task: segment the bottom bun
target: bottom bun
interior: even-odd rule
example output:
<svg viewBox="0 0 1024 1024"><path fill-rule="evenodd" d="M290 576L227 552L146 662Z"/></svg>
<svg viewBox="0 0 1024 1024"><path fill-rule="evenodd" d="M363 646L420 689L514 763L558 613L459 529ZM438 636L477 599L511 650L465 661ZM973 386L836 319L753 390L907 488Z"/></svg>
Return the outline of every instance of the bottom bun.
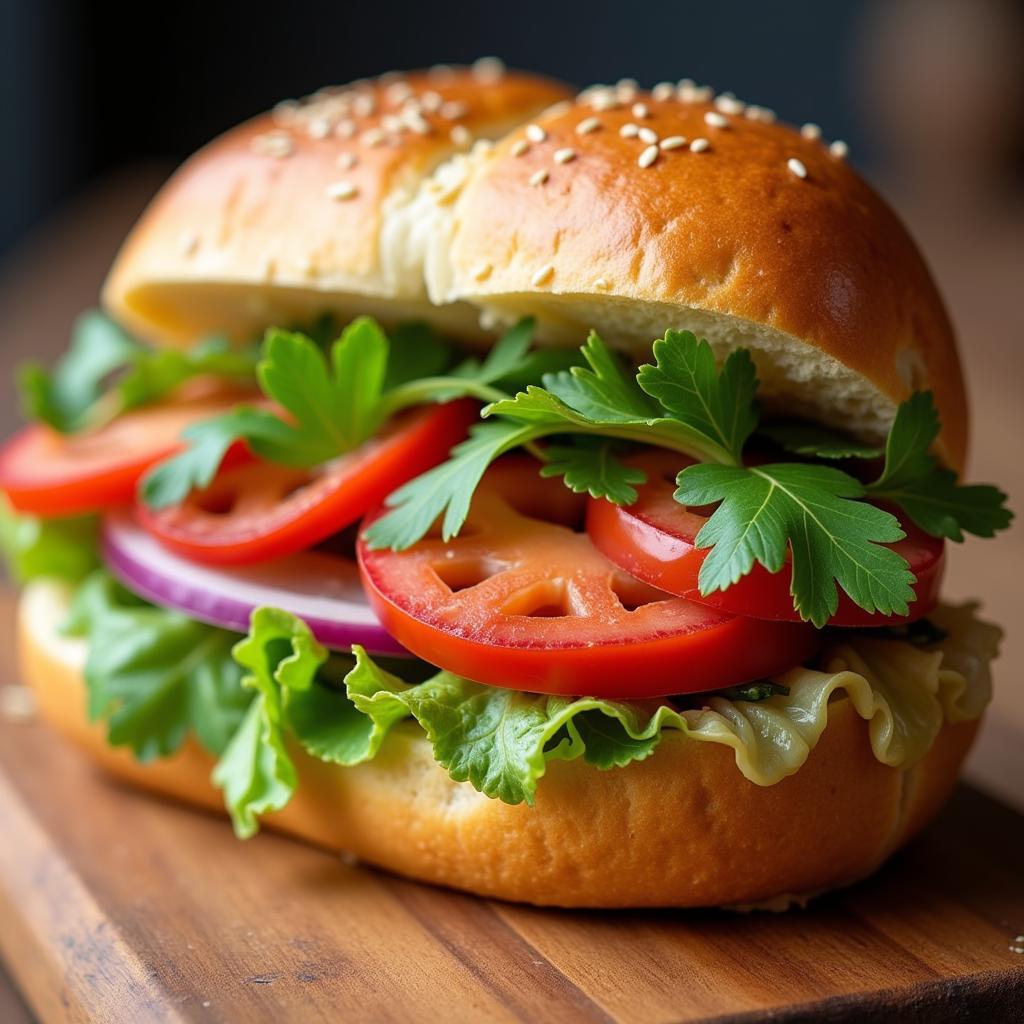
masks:
<svg viewBox="0 0 1024 1024"><path fill-rule="evenodd" d="M845 697L830 704L828 726L803 768L776 785L762 788L741 776L730 749L667 732L652 758L621 769L599 771L581 762L552 762L538 790L535 807L511 806L485 797L465 783L456 783L435 763L429 742L416 730L399 726L375 761L351 769L329 765L292 749L301 783L288 807L263 819L266 826L415 879L508 900L567 907L766 906L776 909L867 876L936 814L950 792L979 723L945 725L927 756L908 771L884 766L872 753L866 724ZM209 781L214 760L191 740L172 758L140 765L127 750L108 747L102 727L87 720L83 673L86 645L57 632L67 609L67 592L56 584L34 584L24 595L19 608L19 646L23 678L34 690L44 719L113 774L157 792L209 808L224 810L220 794Z"/></svg>

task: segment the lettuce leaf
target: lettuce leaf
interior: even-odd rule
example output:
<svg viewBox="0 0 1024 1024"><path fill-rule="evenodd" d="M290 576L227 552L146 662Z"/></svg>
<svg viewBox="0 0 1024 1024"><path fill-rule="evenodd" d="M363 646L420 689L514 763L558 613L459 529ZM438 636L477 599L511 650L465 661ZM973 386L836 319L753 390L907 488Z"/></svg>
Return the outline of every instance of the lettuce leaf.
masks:
<svg viewBox="0 0 1024 1024"><path fill-rule="evenodd" d="M99 570L85 580L74 599L65 632L87 638L88 652L85 670L89 718L107 722L108 740L112 746L128 746L141 762L175 754L191 732L208 751L218 756L238 731L252 696L241 687L242 670L230 654L238 636L143 602L116 583L105 571Z"/></svg>
<svg viewBox="0 0 1024 1024"><path fill-rule="evenodd" d="M263 607L254 613L249 636L235 647L235 656L249 672L244 683L259 695L214 772L240 837L256 832L260 814L284 807L300 782L288 747L295 743L316 759L342 766L354 766L374 759L392 730L403 723L417 723L431 743L434 757L455 782L468 782L483 795L512 804L533 804L539 783L552 760L580 760L603 771L649 758L668 734L731 747L742 775L767 787L796 772L807 759L827 725L831 695L844 695L868 724L874 755L886 765L908 766L925 755L943 722L977 717L988 698L987 664L998 646L998 631L975 620L970 609L940 612L948 639L925 649L899 640L852 635L825 654L827 671L798 668L773 681L676 702L628 702L531 694L478 684L443 670L415 683L400 677L422 663L395 662L407 668L391 671L356 646L352 658L326 653L302 621L283 611Z"/></svg>
<svg viewBox="0 0 1024 1024"><path fill-rule="evenodd" d="M15 512L4 498L0 495L0 548L11 576L20 585L39 577L50 577L76 583L81 580L99 566L97 520L93 517L81 517L64 519L43 519Z"/></svg>

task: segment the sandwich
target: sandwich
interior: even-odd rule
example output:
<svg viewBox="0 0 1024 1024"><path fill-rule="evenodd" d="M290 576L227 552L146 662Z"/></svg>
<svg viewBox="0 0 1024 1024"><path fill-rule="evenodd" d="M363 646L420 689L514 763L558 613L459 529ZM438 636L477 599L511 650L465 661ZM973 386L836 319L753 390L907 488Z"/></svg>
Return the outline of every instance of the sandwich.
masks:
<svg viewBox="0 0 1024 1024"><path fill-rule="evenodd" d="M242 839L265 826L408 877L496 898L567 907L785 907L868 876L934 817L951 790L987 705L1000 631L940 595L947 550L967 534L990 538L1012 518L997 487L963 482L968 414L956 341L937 289L907 230L850 165L844 144L779 122L771 111L684 80L643 91L632 81L574 91L488 60L327 88L231 130L191 158L162 189L125 242L102 289L102 310L83 314L57 367L24 366L19 383L29 424L0 451L5 547L22 591L18 612L19 664L44 719L106 769L151 790L228 813Z"/></svg>

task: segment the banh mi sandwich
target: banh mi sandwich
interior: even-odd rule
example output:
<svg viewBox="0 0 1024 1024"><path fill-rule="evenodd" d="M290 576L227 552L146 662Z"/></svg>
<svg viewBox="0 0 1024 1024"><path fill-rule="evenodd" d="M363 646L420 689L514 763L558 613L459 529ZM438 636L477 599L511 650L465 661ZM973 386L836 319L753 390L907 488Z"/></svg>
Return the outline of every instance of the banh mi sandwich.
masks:
<svg viewBox="0 0 1024 1024"><path fill-rule="evenodd" d="M898 219L815 127L781 125L770 111L686 82L642 91L631 80L573 95L562 85L486 61L328 88L229 131L189 160L158 195L124 244L103 290L103 311L83 314L57 367L26 366L20 381L29 424L0 454L10 565L25 587L19 609L20 667L45 719L115 774L189 802L227 809L240 838L265 825L413 878L506 899L566 906L781 906L867 876L933 817L949 793L987 705L999 630L940 597L948 543L1005 529L1011 517L996 487L962 483L968 426L963 381L951 326L924 262Z"/></svg>

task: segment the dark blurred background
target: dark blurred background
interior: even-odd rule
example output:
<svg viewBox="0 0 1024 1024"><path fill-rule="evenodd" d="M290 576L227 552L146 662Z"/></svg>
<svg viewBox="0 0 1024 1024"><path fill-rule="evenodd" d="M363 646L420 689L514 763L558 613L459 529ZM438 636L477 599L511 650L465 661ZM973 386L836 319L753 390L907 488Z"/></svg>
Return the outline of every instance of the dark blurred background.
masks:
<svg viewBox="0 0 1024 1024"><path fill-rule="evenodd" d="M787 122L819 122L827 138L849 141L852 161L892 200L921 244L947 299L962 342L975 416L971 473L1006 487L1019 514L1024 514L1024 397L1024 0L822 0L628 3L593 0L448 3L243 3L238 0L121 5L81 0L0 0L0 438L17 424L12 370L27 355L52 360L64 349L75 312L95 303L100 283L121 238L173 166L212 136L283 98L381 71L498 55L510 64L553 74L581 85L633 76L645 86L686 76L773 109ZM1017 577L1024 562L1024 531L1017 529L996 543L970 543L952 556L948 591L954 597L983 594L990 615L1009 627L1001 689L973 770L998 792L1009 785L996 769L1000 743L1018 754L1024 719L1024 633Z"/></svg>

